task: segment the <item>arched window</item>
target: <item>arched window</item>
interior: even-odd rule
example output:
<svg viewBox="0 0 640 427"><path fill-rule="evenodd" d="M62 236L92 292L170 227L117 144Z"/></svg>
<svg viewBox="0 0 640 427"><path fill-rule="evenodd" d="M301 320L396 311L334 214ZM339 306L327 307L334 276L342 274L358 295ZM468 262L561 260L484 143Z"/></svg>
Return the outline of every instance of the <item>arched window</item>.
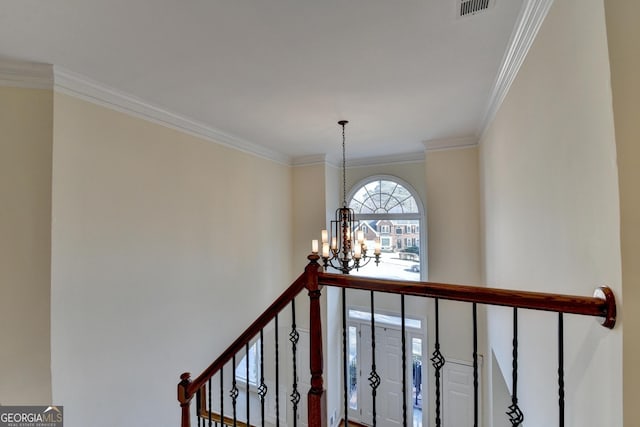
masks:
<svg viewBox="0 0 640 427"><path fill-rule="evenodd" d="M369 177L355 185L349 194L348 201L349 206L354 212L367 241L367 246L372 247L375 240L380 241L383 253L383 260L378 268L370 266L354 274L404 280L419 280L426 277L426 234L424 224L424 209L416 191L407 183L396 177L386 175Z"/></svg>

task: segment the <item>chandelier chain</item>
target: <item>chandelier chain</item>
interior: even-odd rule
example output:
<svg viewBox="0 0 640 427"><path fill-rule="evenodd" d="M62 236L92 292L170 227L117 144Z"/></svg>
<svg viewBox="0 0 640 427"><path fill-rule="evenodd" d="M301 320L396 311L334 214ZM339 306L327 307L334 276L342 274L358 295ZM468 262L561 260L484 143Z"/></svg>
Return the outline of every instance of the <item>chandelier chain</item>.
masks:
<svg viewBox="0 0 640 427"><path fill-rule="evenodd" d="M330 266L346 274L355 269L356 271L366 265L373 259L378 266L380 260L381 249L379 240L377 241L373 256L367 254L367 247L365 241L364 228L360 229L359 221L355 217L353 209L347 207L347 198L346 188L347 184L346 171L346 137L345 126L349 121L342 120L337 123L342 127L342 166L343 202L342 207L337 209L335 219L331 221L330 230L322 230L322 259L325 269ZM312 252L317 255L319 247L317 240L312 240Z"/></svg>
<svg viewBox="0 0 640 427"><path fill-rule="evenodd" d="M345 139L346 141L345 133L345 129L346 121L341 121L342 129L342 160L343 166L342 164L343 174L343 205L345 208L347 204L346 201L346 150Z"/></svg>

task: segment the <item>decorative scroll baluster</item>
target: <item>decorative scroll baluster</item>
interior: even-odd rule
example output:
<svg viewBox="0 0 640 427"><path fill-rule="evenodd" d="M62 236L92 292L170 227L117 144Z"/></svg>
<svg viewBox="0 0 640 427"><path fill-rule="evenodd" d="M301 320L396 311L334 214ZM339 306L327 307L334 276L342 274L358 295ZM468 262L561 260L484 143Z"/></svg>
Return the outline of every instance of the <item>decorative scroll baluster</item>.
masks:
<svg viewBox="0 0 640 427"><path fill-rule="evenodd" d="M563 318L563 314L561 311L558 315L558 376L559 398L559 426L564 427L565 398L564 381L564 337Z"/></svg>
<svg viewBox="0 0 640 427"><path fill-rule="evenodd" d="M405 310L405 295L401 295L401 325L402 359L402 384L403 406L403 426L407 427L407 386L406 382L407 374L406 351L406 333Z"/></svg>
<svg viewBox="0 0 640 427"><path fill-rule="evenodd" d="M232 400L233 420L233 426L236 427L237 425L237 410L236 412L237 404L237 399L239 395L239 391L237 387L236 376L235 372L236 360L235 354L232 359L233 375L232 384L232 388L230 392L230 396Z"/></svg>
<svg viewBox="0 0 640 427"><path fill-rule="evenodd" d="M372 362L371 371L370 375L368 379L372 390L372 415L373 419L372 423L373 427L376 427L377 423L376 408L376 402L377 388L379 387L381 380L376 370L375 343L375 320L374 315L375 311L374 304L374 292L372 291L370 292L371 320L371 353Z"/></svg>
<svg viewBox="0 0 640 427"><path fill-rule="evenodd" d="M518 405L517 392L517 383L518 377L517 373L518 367L518 325L517 308L513 308L513 351L512 374L512 404L509 406L507 414L513 427L520 426L524 419L524 415Z"/></svg>
<svg viewBox="0 0 640 427"><path fill-rule="evenodd" d="M291 398L293 413L293 426L297 427L297 417L298 419L297 411L300 400L300 394L298 390L297 375L297 345L299 341L299 334L296 326L295 303L295 299L293 299L291 303L292 313L292 327L289 337L292 346L293 378Z"/></svg>
<svg viewBox="0 0 640 427"><path fill-rule="evenodd" d="M472 307L473 315L473 376L474 398L474 427L478 427L479 401L478 376L479 376L478 367L478 355L477 351L478 343L478 335L477 312L477 304L473 303Z"/></svg>
<svg viewBox="0 0 640 427"><path fill-rule="evenodd" d="M261 427L265 427L265 397L267 393L268 389L264 381L264 360L263 331L261 328L260 333L260 384L258 389L258 393L260 397L261 413Z"/></svg>
<svg viewBox="0 0 640 427"><path fill-rule="evenodd" d="M276 313L275 318L275 400L276 422L276 427L279 427L280 423L279 410L279 348L278 329L279 331L278 322L278 316Z"/></svg>
<svg viewBox="0 0 640 427"><path fill-rule="evenodd" d="M445 364L445 360L440 351L439 328L439 301L437 297L435 300L435 349L432 356L431 361L435 370L435 427L441 427L441 394L440 385L441 369Z"/></svg>
<svg viewBox="0 0 640 427"><path fill-rule="evenodd" d="M250 357L249 355L250 351L250 347L248 342L245 347L245 358L246 364L245 368L247 383L247 387L245 395L246 395L246 415L247 425L250 425L250 395L249 391L250 377Z"/></svg>
<svg viewBox="0 0 640 427"><path fill-rule="evenodd" d="M349 426L349 420L348 413L349 407L349 395L350 385L348 363L348 353L347 330L348 327L347 322L346 299L346 289L342 287L342 327L343 361L343 386L344 408L344 426Z"/></svg>

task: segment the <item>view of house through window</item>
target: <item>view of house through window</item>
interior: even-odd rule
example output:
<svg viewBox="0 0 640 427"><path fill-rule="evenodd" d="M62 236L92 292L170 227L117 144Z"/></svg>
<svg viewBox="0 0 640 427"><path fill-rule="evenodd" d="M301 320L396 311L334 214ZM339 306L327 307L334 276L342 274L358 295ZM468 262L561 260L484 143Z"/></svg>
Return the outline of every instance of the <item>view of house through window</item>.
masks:
<svg viewBox="0 0 640 427"><path fill-rule="evenodd" d="M376 240L380 241L383 253L381 262L378 267L370 266L353 273L357 275L402 280L421 280L422 260L427 258L421 252L423 231L423 213L415 192L409 185L394 177L383 177L373 177L362 182L352 190L349 200L349 207L354 210L356 218L359 222L359 228L364 234L367 247L373 248Z"/></svg>

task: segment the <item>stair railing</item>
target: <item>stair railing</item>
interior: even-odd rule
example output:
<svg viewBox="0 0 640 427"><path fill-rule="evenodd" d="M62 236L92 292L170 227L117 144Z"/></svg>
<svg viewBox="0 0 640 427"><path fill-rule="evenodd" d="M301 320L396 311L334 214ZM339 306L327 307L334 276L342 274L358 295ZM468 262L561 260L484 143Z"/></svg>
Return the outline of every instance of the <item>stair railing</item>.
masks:
<svg viewBox="0 0 640 427"><path fill-rule="evenodd" d="M435 372L436 427L441 427L441 407L440 374L445 361L440 351L439 334L439 300L447 300L471 303L473 316L474 426L478 426L478 391L477 304L513 307L513 344L512 401L506 413L513 427L521 425L524 418L517 399L518 347L518 309L540 310L558 313L558 378L559 426L564 427L564 375L563 314L576 314L601 318L602 326L612 329L616 321L616 306L615 297L611 289L605 286L597 288L593 297L589 297L522 291L463 285L376 279L321 272L318 254L311 254L304 272L207 368L195 380L191 380L190 373L183 373L178 384L178 398L181 408L181 427L191 427L191 401L196 397L198 425L216 425L250 426L248 401L246 421L239 421L236 412L236 399L238 394L234 372L231 392L233 417L227 416L223 408L223 381L220 377L220 414L214 414L211 401L212 379L216 373L222 377L222 368L231 361L235 370L236 356L245 349L248 355L248 344L274 319L277 325L278 314L291 303L293 311L293 322L290 340L293 345L293 363L294 371L291 398L294 413L293 422L296 427L296 413L300 396L297 386L295 354L298 336L295 324L295 297L306 287L309 298L309 391L307 397L307 422L310 427L327 427L323 366L322 330L320 300L322 287L327 286L342 287L344 388L344 425L350 425L348 421L346 335L346 288L371 292L372 349L373 361L372 371L369 378L373 399L373 425L376 426L375 405L376 389L381 382L375 368L375 346L374 293L379 292L400 295L402 311L402 335L404 343L404 296L428 297L435 300L435 350L431 359ZM262 380L258 391L262 404L261 425L265 426L264 401L267 390ZM407 425L407 405L403 405L403 425ZM406 372L406 357L403 344L403 372ZM276 373L278 347L276 325ZM406 402L406 385L403 380L403 394ZM278 394L276 390L276 413L279 407Z"/></svg>

